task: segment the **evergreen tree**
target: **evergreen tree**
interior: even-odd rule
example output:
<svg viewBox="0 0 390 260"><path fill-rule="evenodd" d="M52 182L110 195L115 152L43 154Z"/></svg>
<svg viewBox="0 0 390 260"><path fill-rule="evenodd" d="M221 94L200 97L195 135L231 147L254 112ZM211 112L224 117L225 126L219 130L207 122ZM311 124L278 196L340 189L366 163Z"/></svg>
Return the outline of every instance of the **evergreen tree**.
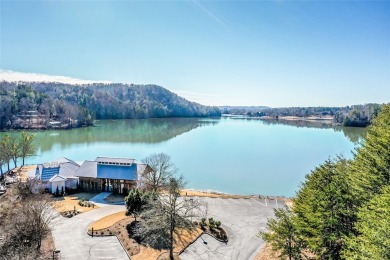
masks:
<svg viewBox="0 0 390 260"><path fill-rule="evenodd" d="M296 197L291 215L294 216L291 229L296 231L298 237L302 238L304 249L300 252L310 252L321 259L390 259L390 104L382 106L381 111L368 129L360 147L357 149L353 160L349 161L339 157L335 160L328 160L306 176L306 180L298 192ZM263 238L274 245L279 243L279 250L286 252L289 243L280 243L280 238L286 237L286 228L282 228L287 217L278 212L275 219L268 222L269 229L273 232Z"/></svg>
<svg viewBox="0 0 390 260"><path fill-rule="evenodd" d="M355 219L349 185L347 181L347 175L348 161L340 157L335 160L328 160L323 164L318 167L310 174L306 176L306 180L296 197L293 210L296 215L296 223L298 231L302 236L308 250L321 257L327 259L341 259L340 253L346 236L350 236L353 229L353 225Z"/></svg>
<svg viewBox="0 0 390 260"><path fill-rule="evenodd" d="M59 189L57 185L55 193L55 197L59 197Z"/></svg>
<svg viewBox="0 0 390 260"><path fill-rule="evenodd" d="M376 195L367 203L361 208L358 214L358 221L356 228L360 235L359 236L348 239L346 244L346 248L343 252L345 259L367 260L376 259L390 259L390 185L383 188L382 193Z"/></svg>
<svg viewBox="0 0 390 260"><path fill-rule="evenodd" d="M135 220L134 221L135 223L137 217L141 212L144 206L147 204L148 200L148 194L141 191L142 190L136 189L132 189L129 193L127 197L125 198L126 208L126 215L133 215Z"/></svg>
<svg viewBox="0 0 390 260"><path fill-rule="evenodd" d="M352 186L356 205L358 206L367 201L374 195L380 192L384 184L385 185L390 185L390 104L382 106L381 112L373 122L373 124L367 129L367 133L360 148L358 148L354 160L351 165L349 180Z"/></svg>
<svg viewBox="0 0 390 260"><path fill-rule="evenodd" d="M301 254L302 249L303 245L302 241L299 236L299 234L293 219L294 218L293 213L290 208L286 206L286 208L274 209L275 217L274 219L270 219L267 224L268 232L260 232L260 236L267 242L269 242L272 246L273 250L280 252L279 258L288 257L289 260L294 259L302 259Z"/></svg>

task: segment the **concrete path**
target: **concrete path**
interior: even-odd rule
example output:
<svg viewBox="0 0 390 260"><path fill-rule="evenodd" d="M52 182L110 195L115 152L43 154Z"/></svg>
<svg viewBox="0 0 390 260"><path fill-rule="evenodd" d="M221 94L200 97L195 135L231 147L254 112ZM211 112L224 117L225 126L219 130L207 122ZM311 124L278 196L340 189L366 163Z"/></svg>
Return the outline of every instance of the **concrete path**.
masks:
<svg viewBox="0 0 390 260"><path fill-rule="evenodd" d="M208 235L203 235L183 252L180 256L183 260L249 260L254 259L260 248L264 245L264 241L257 236L259 230L265 230L267 219L273 217L273 209L276 207L283 207L284 203L280 201L259 199L231 199L209 198L200 198L208 203L209 217L222 221L222 226L228 234L229 239L228 243L219 242Z"/></svg>
<svg viewBox="0 0 390 260"><path fill-rule="evenodd" d="M93 238L86 234L89 224L101 218L114 213L125 210L125 206L115 206L117 205L103 207L80 214L72 218L65 218L58 214L51 225L52 233L56 249L60 250L61 259L79 260L96 259L129 259L117 238L115 236L107 237L95 237Z"/></svg>
<svg viewBox="0 0 390 260"><path fill-rule="evenodd" d="M113 203L109 203L104 199L106 198L113 193L109 192L102 192L97 195L89 200L91 202L100 207L104 207L112 205L125 205L125 203L124 201Z"/></svg>
<svg viewBox="0 0 390 260"><path fill-rule="evenodd" d="M105 207L109 205L104 199L113 193L109 192L102 192L100 193L89 200L91 202L100 207Z"/></svg>

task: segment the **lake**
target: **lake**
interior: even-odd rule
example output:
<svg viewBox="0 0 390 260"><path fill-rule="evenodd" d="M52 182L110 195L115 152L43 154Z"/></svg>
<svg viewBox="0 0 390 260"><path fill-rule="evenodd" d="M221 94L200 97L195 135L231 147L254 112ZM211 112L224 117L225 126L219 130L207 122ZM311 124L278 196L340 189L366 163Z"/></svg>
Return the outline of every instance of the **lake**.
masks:
<svg viewBox="0 0 390 260"><path fill-rule="evenodd" d="M294 196L305 175L327 159L340 155L350 158L354 149L365 130L360 128L335 127L325 123L296 121L268 121L240 118L201 119L197 118L172 118L170 119L120 120L116 121L100 121L93 127L63 130L33 131L36 133L35 144L37 148L37 156L28 159L27 163L32 164L49 162L63 156L77 161L94 160L97 156L126 157L141 160L150 154L163 152L169 154L188 182L187 188L218 191L228 193ZM0 138L7 133L14 135L19 132L0 132Z"/></svg>

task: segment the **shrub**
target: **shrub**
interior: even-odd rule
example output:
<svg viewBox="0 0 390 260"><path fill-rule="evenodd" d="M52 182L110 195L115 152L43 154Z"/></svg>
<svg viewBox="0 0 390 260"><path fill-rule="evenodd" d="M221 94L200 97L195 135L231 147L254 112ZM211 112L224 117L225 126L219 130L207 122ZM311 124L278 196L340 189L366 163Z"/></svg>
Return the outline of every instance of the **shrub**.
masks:
<svg viewBox="0 0 390 260"><path fill-rule="evenodd" d="M218 229L221 225L221 221L215 221L215 224Z"/></svg>
<svg viewBox="0 0 390 260"><path fill-rule="evenodd" d="M78 203L80 206L84 207L85 205L85 199L83 198L81 198Z"/></svg>
<svg viewBox="0 0 390 260"><path fill-rule="evenodd" d="M215 221L214 220L212 217L210 218L209 219L209 224L212 225L213 225Z"/></svg>
<svg viewBox="0 0 390 260"><path fill-rule="evenodd" d="M210 223L209 221L209 227L210 229L214 229L216 227L214 222Z"/></svg>

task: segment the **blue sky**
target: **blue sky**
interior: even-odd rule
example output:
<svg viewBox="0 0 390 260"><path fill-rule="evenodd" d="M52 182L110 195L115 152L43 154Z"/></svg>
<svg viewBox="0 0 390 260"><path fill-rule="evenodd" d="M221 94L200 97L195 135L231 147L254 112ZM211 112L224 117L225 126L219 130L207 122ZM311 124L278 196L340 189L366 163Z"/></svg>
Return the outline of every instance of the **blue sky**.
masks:
<svg viewBox="0 0 390 260"><path fill-rule="evenodd" d="M161 85L191 100L210 105L265 105L274 107L289 106L337 106L373 102L390 102L390 1L206 1L4 1L0 0L1 23L0 40L0 68L9 71L55 75L90 80Z"/></svg>

